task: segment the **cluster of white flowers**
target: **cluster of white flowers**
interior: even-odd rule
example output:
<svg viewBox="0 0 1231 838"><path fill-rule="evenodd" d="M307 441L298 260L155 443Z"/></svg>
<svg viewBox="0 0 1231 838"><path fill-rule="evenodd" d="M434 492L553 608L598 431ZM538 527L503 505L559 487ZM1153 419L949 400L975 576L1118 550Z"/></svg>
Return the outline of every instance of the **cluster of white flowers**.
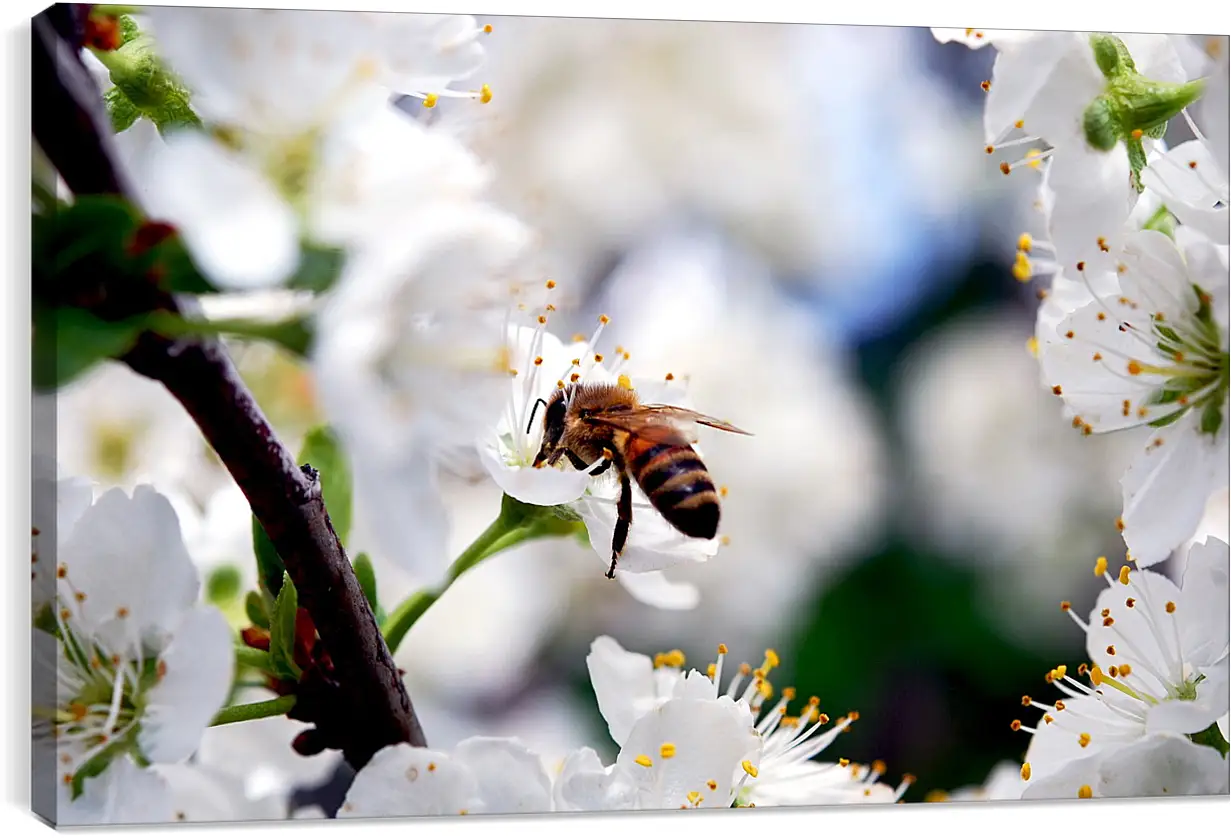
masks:
<svg viewBox="0 0 1231 838"><path fill-rule="evenodd" d="M1204 54L1188 36L970 30L934 30L937 40L996 47L993 77L982 84L987 92L985 126L988 155L1014 145L1028 148L1021 161L1000 163L1005 175L1022 167L1041 171L1037 205L1047 219L1045 236L1022 235L1013 272L1019 280L1050 276L1050 287L1041 291L1034 342L1043 384L1059 397L1076 434L1123 432L1140 446L1121 477L1122 510L1116 522L1126 545L1126 564L1114 576L1100 557L1094 571L1109 582L1087 621L1063 606L1086 633L1089 659L1072 674L1060 665L1047 678L1065 697L1053 703L1023 697L1023 704L1045 711L1036 725L1012 724L1034 734L1021 773L1025 798L1226 793L1228 534L1205 537L1207 507L1226 507L1230 366L1228 331L1228 187L1225 95L1207 115L1213 142L1189 112L1211 77L1226 76L1226 48ZM1177 554L1184 565L1182 586L1147 568ZM1163 139L1170 119L1182 118L1194 138L1168 149Z"/></svg>
<svg viewBox="0 0 1231 838"><path fill-rule="evenodd" d="M723 690L724 645L706 672L683 670L685 656L677 650L650 657L626 651L605 635L594 641L587 662L599 709L619 750L614 763L606 766L593 748L581 748L567 755L552 773L545 769L542 759L516 738L471 737L448 753L398 744L384 749L357 775L339 814L343 817L398 815L729 808L733 806L883 803L898 801L913 779L907 776L894 788L879 781L886 769L882 762L859 766L844 758L828 763L813 761L859 718L854 711L834 720L820 710L816 697L805 703L796 717L787 713L796 691L787 687L773 706L766 706L774 691L768 674L780 661L772 649L757 669L742 663Z"/></svg>
<svg viewBox="0 0 1231 838"><path fill-rule="evenodd" d="M95 499L89 481L58 475L55 463L43 459L35 463L35 507L33 559L34 760L56 778L56 810L60 824L173 821L193 794L177 794L176 777L186 781L182 762L194 754L205 730L229 695L234 667L231 631L218 609L198 603L199 581L170 502L149 486L136 486L131 495L115 487Z"/></svg>

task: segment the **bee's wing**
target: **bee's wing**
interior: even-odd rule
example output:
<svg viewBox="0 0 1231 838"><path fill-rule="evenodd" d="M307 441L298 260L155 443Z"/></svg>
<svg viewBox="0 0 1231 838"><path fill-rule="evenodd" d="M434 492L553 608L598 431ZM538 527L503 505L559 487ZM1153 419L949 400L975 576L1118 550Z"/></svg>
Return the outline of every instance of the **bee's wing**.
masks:
<svg viewBox="0 0 1231 838"><path fill-rule="evenodd" d="M667 418L684 426L694 423L729 432L751 436L752 434L722 420L683 408L666 405L651 405L642 405L640 410L652 412L656 416Z"/></svg>
<svg viewBox="0 0 1231 838"><path fill-rule="evenodd" d="M700 424L740 434L751 435L744 431L720 420L687 409L665 405L643 405L633 409L594 413L587 417L589 421L623 430L649 441L675 445L690 445L697 441L693 425Z"/></svg>

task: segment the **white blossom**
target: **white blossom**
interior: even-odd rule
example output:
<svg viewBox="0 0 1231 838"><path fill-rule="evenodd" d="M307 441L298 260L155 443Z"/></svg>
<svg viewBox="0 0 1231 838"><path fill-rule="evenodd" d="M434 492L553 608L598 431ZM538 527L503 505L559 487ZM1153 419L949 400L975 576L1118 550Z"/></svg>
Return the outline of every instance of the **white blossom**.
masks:
<svg viewBox="0 0 1231 838"><path fill-rule="evenodd" d="M1014 33L1000 41L989 33L986 39L996 43L997 55L992 78L988 81L984 123L988 154L1017 145L1032 147L1020 161L1000 163L1005 175L1024 164L1036 168L1047 159L1049 185L1055 200L1049 212L1048 233L1063 266L1084 262L1094 269L1114 267L1117 251L1111 240L1123 226L1139 197L1133 174L1142 168L1159 132L1120 122L1139 118L1107 104L1126 95L1115 85L1139 85L1149 82L1181 84L1190 80L1171 36L1116 33L1111 36L1081 32ZM1200 94L1200 87L1191 86L1164 93L1149 92L1148 96L1175 99L1174 114ZM1118 55L1114 63L1102 68L1096 59L1096 39L1104 52ZM1127 50L1128 58L1117 52L1121 44Z"/></svg>
<svg viewBox="0 0 1231 838"><path fill-rule="evenodd" d="M473 737L461 742L448 753L402 744L388 746L377 753L357 775L338 814L340 818L359 817L433 815L539 813L551 811L551 784L537 757L515 738Z"/></svg>
<svg viewBox="0 0 1231 838"><path fill-rule="evenodd" d="M1071 762L1054 775L1028 784L1023 799L1122 798L1195 795L1226 795L1229 789L1227 761L1214 748L1195 744L1186 737L1169 732L1155 732L1126 747L1104 754L1098 754Z"/></svg>
<svg viewBox="0 0 1231 838"><path fill-rule="evenodd" d="M1079 266L1079 280L1067 280L1066 294L1052 302L1054 312L1064 315L1052 326L1051 317L1041 310L1038 336L1044 378L1063 401L1074 428L1086 434L1149 426L1155 430L1122 479L1124 508L1121 525L1126 543L1135 560L1148 565L1166 558L1195 529L1210 494L1227 484L1223 464L1228 446L1228 388L1227 261L1222 250L1197 237L1180 237L1183 250L1161 233L1144 229L1129 236L1118 270L1093 274Z"/></svg>
<svg viewBox="0 0 1231 838"><path fill-rule="evenodd" d="M1122 566L1117 577L1108 572L1106 558L1099 558L1094 571L1107 582L1087 620L1080 619L1067 601L1061 605L1085 633L1089 664L1081 664L1074 678L1063 665L1049 672L1048 679L1064 696L1054 704L1023 697L1022 704L1044 711L1033 729L1015 720L1014 725L1033 734L1026 756L1029 775L1038 780L1054 775L1076 760L1116 750L1157 732L1192 734L1202 732L1228 713L1228 544L1212 538L1205 544L1191 547L1181 588L1159 573ZM1088 685L1077 679L1087 675Z"/></svg>
<svg viewBox="0 0 1231 838"><path fill-rule="evenodd" d="M308 11L173 8L150 9L151 21L161 54L192 90L194 107L210 127L222 126L226 136L191 130L170 132L164 142L150 141L144 154L131 158L148 212L175 225L204 271L221 287L246 288L275 284L287 278L300 263L300 234L322 244L349 247L396 231L427 192L472 189L476 179L467 172L464 181L440 181L462 170L437 163L459 152L448 138L433 136L388 103L388 86L417 95L450 95L443 86L474 71L483 58L475 37L480 31L469 16L366 14ZM488 89L458 94L490 99Z"/></svg>
<svg viewBox="0 0 1231 838"><path fill-rule="evenodd" d="M689 406L685 389L671 376L654 378L627 372L630 353L620 345L608 354L597 350L610 318L602 315L589 339L577 335L567 346L547 329L548 312L556 310L554 304L529 309L526 315L535 319L533 327L512 322L508 327L511 385L505 406L478 438L477 446L484 468L505 493L523 502L541 506L567 506L584 522L593 551L605 570L609 567L620 492L619 475L611 471L592 477L605 461L601 459L582 470L563 460L553 468L536 468L533 463L542 443L545 419L544 405L555 393L572 386L600 383L631 388L642 403L665 403L683 407ZM683 535L655 510L642 490L633 482L633 523L616 567L616 577L636 599L660 608L687 609L697 605L696 587L669 582L660 571L684 563L704 561L718 553L721 539L694 539Z"/></svg>
<svg viewBox="0 0 1231 838"><path fill-rule="evenodd" d="M198 580L170 503L148 486L138 486L131 497L118 488L106 492L81 516L62 544L57 569L57 600L50 612L51 622L41 619L35 630L35 661L55 691L53 708L35 703L35 738L55 747L59 782L70 820L119 823L163 819L147 808L162 806L162 784L128 758L132 753L151 763L175 763L193 754L206 727L227 698L234 666L231 632L218 610L197 604Z"/></svg>
<svg viewBox="0 0 1231 838"><path fill-rule="evenodd" d="M649 725L673 743L671 725L679 726L679 737L691 736L701 710L715 718L713 750L703 749L688 770L708 769L711 778L690 788L685 784L676 788L677 798L655 801L670 809L680 805L704 805L706 796L713 805L803 805L897 801L912 780L908 777L895 789L877 781L885 772L884 764L854 765L844 758L831 764L812 761L859 718L854 711L834 721L819 710L819 700L812 697L795 717L786 713L796 691L788 687L771 707L765 706L774 693L768 674L779 663L777 654L769 649L760 668L742 664L723 690L721 684L727 648L720 646L717 659L704 674L696 670L683 672L684 655L677 650L650 657L625 651L616 641L606 636L596 639L586 660L599 708L621 753L613 769L603 769L605 780L593 774L593 759L579 756L578 761L586 766L589 782L573 781L591 789L622 785L617 778L622 770L637 776L636 765L652 770L658 761L643 729ZM752 747L745 745L741 736L732 743L720 737L727 727L716 720L732 716L752 729ZM719 770L737 744L745 749L731 777ZM688 701L686 710L676 708Z"/></svg>

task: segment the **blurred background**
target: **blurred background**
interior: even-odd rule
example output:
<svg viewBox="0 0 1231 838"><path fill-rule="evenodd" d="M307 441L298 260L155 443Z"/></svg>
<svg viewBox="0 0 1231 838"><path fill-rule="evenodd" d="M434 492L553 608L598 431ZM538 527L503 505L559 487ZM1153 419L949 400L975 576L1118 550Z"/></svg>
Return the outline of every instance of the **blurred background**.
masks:
<svg viewBox="0 0 1231 838"><path fill-rule="evenodd" d="M1083 659L1082 635L1057 608L1062 598L1088 609L1099 585L1090 570L1096 556L1124 550L1115 528L1125 439L1083 439L1067 426L1029 351L1038 291L1010 274L1018 234L1042 226L1032 205L1038 174L1025 167L1006 179L983 149L980 81L990 78L994 51L937 44L926 29L494 17L482 78L496 93L490 105L447 99L428 112L417 99L398 103L409 115L456 134L492 167L494 200L540 231L539 263L570 300L553 325L561 336L586 330L600 311L612 316L611 343L626 346L637 371L689 377L694 406L754 431L755 437L702 436L702 451L716 482L729 486L722 531L731 542L709 563L668 571L668 577L698 586L702 603L692 611L658 611L636 603L578 544L538 542L501 555L468 574L416 626L397 655L432 746L443 748L476 733L518 736L552 760L585 743L609 760L616 753L592 698L584 658L594 636L605 633L643 654L679 648L702 671L720 642L754 666L772 646L783 661L774 683L818 696L831 716L858 709L862 719L822 758L888 762L890 781L909 771L919 778L906 800L982 782L1002 760L1020 760L1028 737L1009 731L1023 693L1043 690L1046 670ZM191 550L209 574L233 564L253 580L245 502L177 406L156 386L112 366L35 409L58 411L59 458L67 470L119 485L150 481L175 495ZM316 419L310 378L287 358L266 347L235 346L243 372L292 448ZM332 758L251 757L254 741L285 749L296 724L270 719L265 740L227 728L211 730L210 749L260 767L246 788L312 787L330 775ZM449 482L456 551L486 527L499 507L498 489L460 474ZM419 584L376 557L383 601L391 605Z"/></svg>

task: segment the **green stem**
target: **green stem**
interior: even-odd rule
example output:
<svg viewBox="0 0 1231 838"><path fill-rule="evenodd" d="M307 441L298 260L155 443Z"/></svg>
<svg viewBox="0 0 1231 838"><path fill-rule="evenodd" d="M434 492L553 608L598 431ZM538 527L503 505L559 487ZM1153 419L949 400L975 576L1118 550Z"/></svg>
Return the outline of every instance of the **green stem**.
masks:
<svg viewBox="0 0 1231 838"><path fill-rule="evenodd" d="M292 709L296 702L296 697L292 695L277 698L264 701L228 707L220 711L211 722L211 726L215 726L276 716L284 715Z"/></svg>
<svg viewBox="0 0 1231 838"><path fill-rule="evenodd" d="M268 652L246 646L235 646L235 655L237 663L265 672L271 672L271 660Z"/></svg>
<svg viewBox="0 0 1231 838"><path fill-rule="evenodd" d="M129 5L103 4L98 4L91 9L92 14L117 17L123 15L131 15L141 13L142 7Z"/></svg>
<svg viewBox="0 0 1231 838"><path fill-rule="evenodd" d="M205 336L227 336L259 340L267 340L278 344L290 351L301 356L306 354L312 338L311 332L302 318L293 317L286 320L269 322L238 319L223 319L207 320L187 319L163 312L151 314L148 323L149 329L170 338Z"/></svg>
<svg viewBox="0 0 1231 838"><path fill-rule="evenodd" d="M418 619L441 597L458 578L484 560L525 541L537 538L572 534L582 527L581 523L560 517L553 508L525 504L505 495L502 501L501 512L493 523L468 546L450 566L443 582L434 588L426 588L416 592L399 604L389 615L382 627L390 653L395 651Z"/></svg>
<svg viewBox="0 0 1231 838"><path fill-rule="evenodd" d="M411 595L396 607L386 620L385 638L391 653L395 651L416 621L436 602L461 575L495 552L494 547L521 528L516 526L511 530L503 512L486 530L475 539L449 567L445 580L434 589L423 589Z"/></svg>

